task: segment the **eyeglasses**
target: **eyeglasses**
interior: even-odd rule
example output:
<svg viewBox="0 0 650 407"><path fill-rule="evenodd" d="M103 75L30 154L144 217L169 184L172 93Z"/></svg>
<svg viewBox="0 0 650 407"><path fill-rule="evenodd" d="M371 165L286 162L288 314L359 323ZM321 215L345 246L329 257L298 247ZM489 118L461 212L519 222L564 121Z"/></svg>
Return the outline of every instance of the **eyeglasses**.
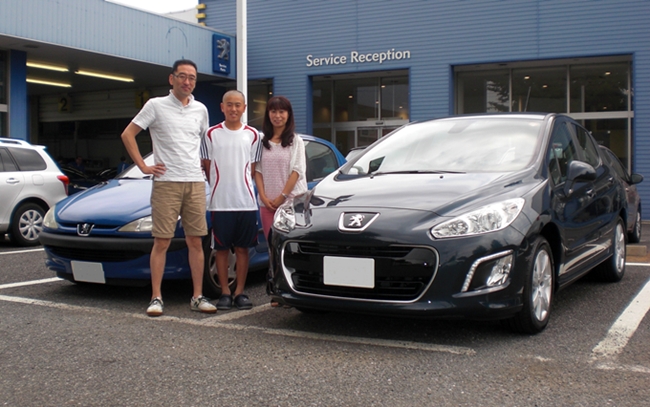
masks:
<svg viewBox="0 0 650 407"><path fill-rule="evenodd" d="M175 77L184 82L187 80L192 83L196 82L197 78L194 76L187 76L186 74L180 73L182 74L171 74Z"/></svg>

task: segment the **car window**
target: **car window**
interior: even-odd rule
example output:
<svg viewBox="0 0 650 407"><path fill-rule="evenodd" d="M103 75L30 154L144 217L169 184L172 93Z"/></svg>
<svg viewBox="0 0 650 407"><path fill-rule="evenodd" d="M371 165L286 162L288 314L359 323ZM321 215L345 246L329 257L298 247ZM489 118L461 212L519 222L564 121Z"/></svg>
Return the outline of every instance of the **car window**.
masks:
<svg viewBox="0 0 650 407"><path fill-rule="evenodd" d="M305 140L305 146L307 170L307 182L317 181L325 177L338 168L338 162L335 153L327 146L317 142L309 141Z"/></svg>
<svg viewBox="0 0 650 407"><path fill-rule="evenodd" d="M630 182L630 177L626 170L616 155L610 150L601 149L605 156L607 160L613 168L616 173L617 173L619 177L628 182Z"/></svg>
<svg viewBox="0 0 650 407"><path fill-rule="evenodd" d="M46 163L37 151L31 149L17 148L11 148L11 147L7 149L11 155L17 163L20 171L39 171L44 170L48 167Z"/></svg>
<svg viewBox="0 0 650 407"><path fill-rule="evenodd" d="M0 172L10 172L17 171L17 169L7 150L3 148L0 148Z"/></svg>
<svg viewBox="0 0 650 407"><path fill-rule="evenodd" d="M575 125L576 137L577 135L578 144L584 155L585 161L591 165L596 169L600 164L600 160L597 148L588 132L581 127Z"/></svg>
<svg viewBox="0 0 650 407"><path fill-rule="evenodd" d="M136 179L149 178L153 177L149 174L145 175L136 165L132 165L124 171L117 176L117 178L122 179L126 178L127 179ZM150 166L154 164L154 158L153 153L150 153L143 158L146 166Z"/></svg>
<svg viewBox="0 0 650 407"><path fill-rule="evenodd" d="M550 148L548 154L548 165L552 180L556 184L566 181L568 165L576 158L576 148L573 141L571 133L568 127L568 122L560 121L555 124L552 135Z"/></svg>
<svg viewBox="0 0 650 407"><path fill-rule="evenodd" d="M541 132L542 120L527 118L458 118L411 124L380 139L370 150L366 151L342 172L347 175L361 175L374 173L409 172L505 172L521 170L531 163L539 146L538 142Z"/></svg>

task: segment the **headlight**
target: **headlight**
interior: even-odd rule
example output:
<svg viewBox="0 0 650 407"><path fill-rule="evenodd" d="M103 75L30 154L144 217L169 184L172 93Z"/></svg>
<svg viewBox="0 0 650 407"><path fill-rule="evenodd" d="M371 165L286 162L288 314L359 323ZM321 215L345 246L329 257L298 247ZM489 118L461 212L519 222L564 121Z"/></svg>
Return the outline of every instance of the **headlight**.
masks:
<svg viewBox="0 0 650 407"><path fill-rule="evenodd" d="M296 221L295 212L293 206L293 199L289 199L279 207L276 212L274 216L273 224L273 228L285 233L288 233L294 229L296 225Z"/></svg>
<svg viewBox="0 0 650 407"><path fill-rule="evenodd" d="M55 207L51 207L47 212L43 220L43 226L50 229L58 229L58 224L56 221L54 211Z"/></svg>
<svg viewBox="0 0 650 407"><path fill-rule="evenodd" d="M152 223L152 216L147 216L142 218L141 218L131 222L126 225L122 227L117 231L121 232L151 232L153 224Z"/></svg>
<svg viewBox="0 0 650 407"><path fill-rule="evenodd" d="M515 198L498 203L492 204L486 206L437 225L431 229L431 234L437 238L442 238L466 236L492 232L506 228L514 221L521 211L525 202L523 198Z"/></svg>

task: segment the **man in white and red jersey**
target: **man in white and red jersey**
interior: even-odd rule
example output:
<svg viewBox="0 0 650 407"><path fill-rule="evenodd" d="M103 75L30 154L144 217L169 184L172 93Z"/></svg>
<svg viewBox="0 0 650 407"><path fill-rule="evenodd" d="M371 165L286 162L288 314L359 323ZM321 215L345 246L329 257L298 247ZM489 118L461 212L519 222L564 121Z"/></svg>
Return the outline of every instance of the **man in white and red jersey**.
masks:
<svg viewBox="0 0 650 407"><path fill-rule="evenodd" d="M252 175L256 164L261 158L261 138L257 130L242 123L241 118L246 108L245 97L240 91L233 90L225 93L222 100L221 109L225 116L224 122L209 128L201 144L201 155L204 167L210 183L210 191L207 208L210 212L213 229L213 247L216 251L216 263L219 282L222 288L222 294L217 304L218 310L229 310L234 306L239 309L251 309L252 304L248 296L243 293L248 270L249 248L256 246L258 230L257 219L258 208ZM233 294L228 284L228 257L230 248L234 248L236 257L236 287Z"/></svg>

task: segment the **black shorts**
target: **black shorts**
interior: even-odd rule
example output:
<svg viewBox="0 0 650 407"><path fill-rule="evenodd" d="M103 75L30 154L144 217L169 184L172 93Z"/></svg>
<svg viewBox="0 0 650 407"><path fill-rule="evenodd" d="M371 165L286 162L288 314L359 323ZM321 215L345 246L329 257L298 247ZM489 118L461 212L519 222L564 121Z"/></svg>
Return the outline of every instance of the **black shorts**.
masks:
<svg viewBox="0 0 650 407"><path fill-rule="evenodd" d="M210 211L214 240L214 250L228 250L234 247L239 247L248 248L256 246L258 233L257 215L258 211Z"/></svg>

